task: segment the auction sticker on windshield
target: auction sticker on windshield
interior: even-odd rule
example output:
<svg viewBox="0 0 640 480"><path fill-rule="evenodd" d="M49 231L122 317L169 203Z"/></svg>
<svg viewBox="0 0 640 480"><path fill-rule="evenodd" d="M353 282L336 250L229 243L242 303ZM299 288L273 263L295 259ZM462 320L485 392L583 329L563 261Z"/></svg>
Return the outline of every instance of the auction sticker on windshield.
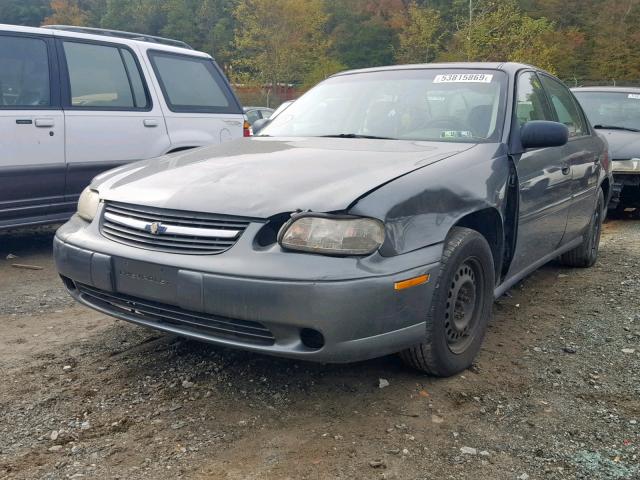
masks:
<svg viewBox="0 0 640 480"><path fill-rule="evenodd" d="M472 73L463 73L461 74L442 74L438 75L434 78L433 83L491 83L493 76L492 74Z"/></svg>
<svg viewBox="0 0 640 480"><path fill-rule="evenodd" d="M640 94L628 94L628 98L633 99L640 99Z"/></svg>

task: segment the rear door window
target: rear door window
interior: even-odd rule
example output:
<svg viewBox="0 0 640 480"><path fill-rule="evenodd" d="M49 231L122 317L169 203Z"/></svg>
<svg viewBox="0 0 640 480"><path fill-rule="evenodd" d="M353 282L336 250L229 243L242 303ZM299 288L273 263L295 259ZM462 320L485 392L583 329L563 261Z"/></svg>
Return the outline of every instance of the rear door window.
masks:
<svg viewBox="0 0 640 480"><path fill-rule="evenodd" d="M550 99L557 116L557 121L566 125L569 130L569 138L588 135L588 129L585 121L571 93L566 87L557 81L545 75L541 75L541 81Z"/></svg>
<svg viewBox="0 0 640 480"><path fill-rule="evenodd" d="M149 106L148 96L137 64L128 50L112 46L88 43L82 43L63 41L69 79L69 102L71 107L94 109L114 109L118 110L145 109Z"/></svg>
<svg viewBox="0 0 640 480"><path fill-rule="evenodd" d="M167 104L173 112L214 113L241 113L240 109L225 78L221 75L211 59L156 51L150 51L149 56L155 72L157 76Z"/></svg>
<svg viewBox="0 0 640 480"><path fill-rule="evenodd" d="M51 103L50 78L47 45L45 41L40 39L27 37L0 35L0 108L7 109L50 107Z"/></svg>

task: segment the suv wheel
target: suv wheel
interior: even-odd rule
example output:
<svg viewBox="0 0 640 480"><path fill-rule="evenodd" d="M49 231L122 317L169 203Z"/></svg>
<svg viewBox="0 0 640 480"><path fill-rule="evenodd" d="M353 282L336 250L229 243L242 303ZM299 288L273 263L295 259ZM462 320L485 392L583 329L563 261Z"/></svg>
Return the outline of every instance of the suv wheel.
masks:
<svg viewBox="0 0 640 480"><path fill-rule="evenodd" d="M449 234L443 254L440 272L427 315L425 337L421 343L400 353L404 362L413 367L433 375L446 377L462 371L471 365L480 348L492 310L494 285L494 265L491 250L485 238L477 232L467 228L455 227Z"/></svg>
<svg viewBox="0 0 640 480"><path fill-rule="evenodd" d="M560 262L564 265L584 268L593 266L597 259L603 221L604 217L604 196L603 191L599 188L597 203L589 225L585 233L582 244L570 251L564 254L560 258Z"/></svg>

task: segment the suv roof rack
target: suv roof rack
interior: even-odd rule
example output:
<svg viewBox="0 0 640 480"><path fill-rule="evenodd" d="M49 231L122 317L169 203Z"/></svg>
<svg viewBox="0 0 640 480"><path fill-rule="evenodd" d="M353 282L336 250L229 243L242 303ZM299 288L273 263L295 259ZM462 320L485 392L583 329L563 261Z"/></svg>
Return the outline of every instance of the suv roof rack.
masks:
<svg viewBox="0 0 640 480"><path fill-rule="evenodd" d="M117 37L132 40L136 40L174 46L194 50L191 46L185 42L178 40L145 34L114 30L98 28L63 25L47 25L42 27L43 28L81 33Z"/></svg>

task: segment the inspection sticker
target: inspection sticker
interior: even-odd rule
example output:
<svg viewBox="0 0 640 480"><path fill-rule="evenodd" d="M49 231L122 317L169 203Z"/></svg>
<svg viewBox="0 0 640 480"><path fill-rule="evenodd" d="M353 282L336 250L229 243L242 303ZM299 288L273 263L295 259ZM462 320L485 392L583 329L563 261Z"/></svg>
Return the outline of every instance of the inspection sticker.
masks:
<svg viewBox="0 0 640 480"><path fill-rule="evenodd" d="M460 74L442 74L438 75L434 78L433 83L491 83L493 76L492 74L472 73L462 73Z"/></svg>
<svg viewBox="0 0 640 480"><path fill-rule="evenodd" d="M628 94L628 98L633 99L640 99L640 94Z"/></svg>

